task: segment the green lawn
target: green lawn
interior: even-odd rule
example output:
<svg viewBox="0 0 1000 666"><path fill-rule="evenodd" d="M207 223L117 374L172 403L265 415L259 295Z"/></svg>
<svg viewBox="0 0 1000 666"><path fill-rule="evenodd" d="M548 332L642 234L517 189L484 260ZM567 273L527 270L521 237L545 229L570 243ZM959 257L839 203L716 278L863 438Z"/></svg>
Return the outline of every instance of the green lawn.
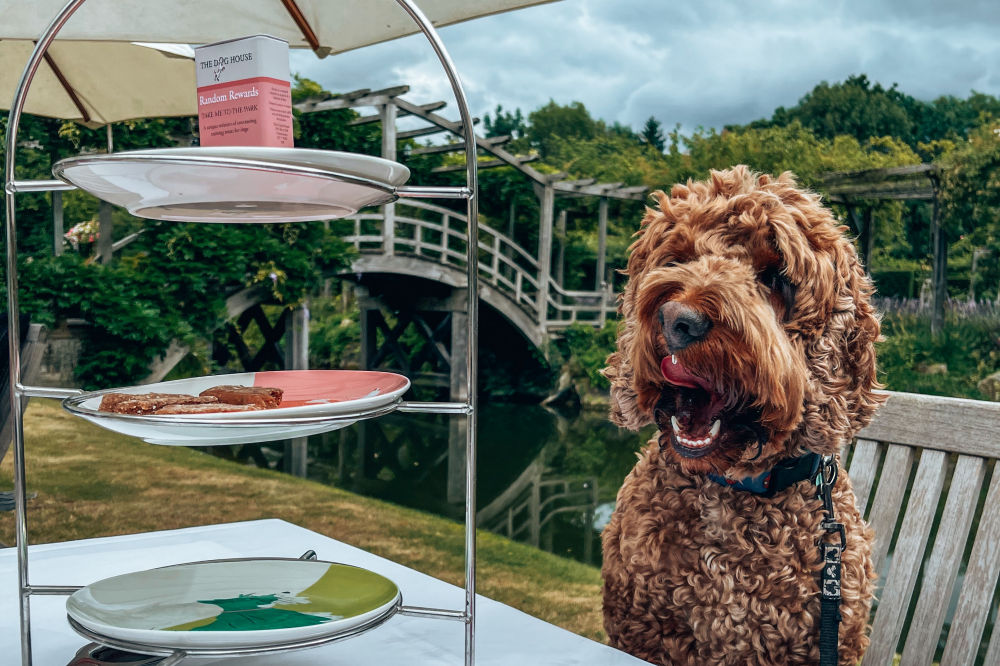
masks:
<svg viewBox="0 0 1000 666"><path fill-rule="evenodd" d="M29 502L29 536L33 544L264 518L281 518L455 584L463 584L463 525L418 511L359 496L313 482L228 461L182 447L154 446L104 430L62 411L57 402L33 399L25 415L28 490L38 496ZM597 641L605 639L601 626L600 570L480 531L478 592ZM13 513L0 514L0 542L13 544ZM8 454L0 466L0 488L12 487L12 454Z"/></svg>

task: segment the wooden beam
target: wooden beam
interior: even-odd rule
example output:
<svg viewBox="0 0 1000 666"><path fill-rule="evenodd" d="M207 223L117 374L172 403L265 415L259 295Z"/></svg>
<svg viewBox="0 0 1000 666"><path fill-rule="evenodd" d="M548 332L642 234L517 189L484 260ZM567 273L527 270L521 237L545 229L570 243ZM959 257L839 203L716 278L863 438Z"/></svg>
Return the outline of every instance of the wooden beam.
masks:
<svg viewBox="0 0 1000 666"><path fill-rule="evenodd" d="M379 114L381 122L382 138L381 155L385 160L396 161L397 155L396 121L397 115L397 106L392 103L388 103L379 108ZM394 239L395 203L388 203L383 206L383 252L390 256L394 254Z"/></svg>
<svg viewBox="0 0 1000 666"><path fill-rule="evenodd" d="M872 201L883 200L932 200L934 196L933 192L920 191L903 191L862 196L856 195L849 195L831 194L824 198L830 203L845 204L849 204L864 200Z"/></svg>
<svg viewBox="0 0 1000 666"><path fill-rule="evenodd" d="M306 113L366 106L381 106L390 102L396 97L409 91L409 86L404 85L373 91L365 89L337 96L321 101L307 101L294 105L294 108Z"/></svg>
<svg viewBox="0 0 1000 666"><path fill-rule="evenodd" d="M491 160L478 162L478 170L507 166L519 166L516 164L512 164L505 160ZM465 163L460 165L453 165L438 167L431 170L431 173L444 173L460 171L464 171L466 167ZM529 156L515 158L520 162L530 162L540 159L538 155L529 155Z"/></svg>
<svg viewBox="0 0 1000 666"><path fill-rule="evenodd" d="M475 137L478 147L513 166L524 174L535 183L543 184L547 182L543 174L519 161L517 157L498 146L492 146L480 137ZM430 123L449 131L461 137L462 133L462 128L460 123L450 121L436 114L419 111L419 107L399 98L397 102L400 108L421 117Z"/></svg>
<svg viewBox="0 0 1000 666"><path fill-rule="evenodd" d="M455 131L451 129L438 126L432 126L414 130L410 130L398 133L397 138L399 140L407 139L436 134L446 131ZM478 117L473 117L473 125L479 124L480 120ZM458 124L459 132L461 132L462 124Z"/></svg>
<svg viewBox="0 0 1000 666"><path fill-rule="evenodd" d="M622 183L611 183L587 185L576 185L579 181L561 181L553 184L557 193L578 196L590 196L607 197L619 199L645 200L648 188L644 186L619 187Z"/></svg>
<svg viewBox="0 0 1000 666"><path fill-rule="evenodd" d="M564 286L564 274L565 254L567 223L567 212L565 209L560 211L557 220L556 228L557 254L555 264L555 281L560 287Z"/></svg>
<svg viewBox="0 0 1000 666"><path fill-rule="evenodd" d="M465 150L465 142L455 142L434 146L427 146L409 151L409 155L415 155L432 154L463 151ZM492 145L501 145L513 140L510 135L496 137L491 137L484 140Z"/></svg>
<svg viewBox="0 0 1000 666"><path fill-rule="evenodd" d="M537 301L536 305L539 327L544 331L546 327L550 274L554 215L554 204L555 192L552 183L536 189L538 189L540 209L540 224L538 244L538 255L539 277Z"/></svg>
<svg viewBox="0 0 1000 666"><path fill-rule="evenodd" d="M948 241L947 232L940 223L940 206L936 196L933 203L931 227L933 257L932 262L932 278L934 290L934 298L931 325L932 336L937 337L943 329L944 317L944 308L947 295L947 261Z"/></svg>
<svg viewBox="0 0 1000 666"><path fill-rule="evenodd" d="M868 182L875 182L884 180L888 178L902 176L921 174L935 173L940 170L936 165L927 163L921 164L843 172L830 172L819 177L823 183L831 183L836 181L845 180Z"/></svg>
<svg viewBox="0 0 1000 666"><path fill-rule="evenodd" d="M934 190L932 184L922 179L922 182L906 181L899 182L887 181L876 183L865 183L838 185L825 188L828 194L859 199L869 199L884 198L899 195L927 195L923 198L932 198Z"/></svg>
<svg viewBox="0 0 1000 666"><path fill-rule="evenodd" d="M376 123L380 121L380 116L376 114L360 117L348 123L349 126L353 126ZM434 111L442 108L446 106L448 102L442 101L432 103L423 105L419 108L429 111ZM408 112L402 111L397 114L401 117L410 115Z"/></svg>
<svg viewBox="0 0 1000 666"><path fill-rule="evenodd" d="M59 256L62 254L64 239L64 213L62 191L53 191L51 196L53 216L53 256Z"/></svg>
<svg viewBox="0 0 1000 666"><path fill-rule="evenodd" d="M600 290L604 289L606 266L606 249L608 218L608 199L602 196L599 201L598 222L598 244L597 263L595 273L595 290Z"/></svg>
<svg viewBox="0 0 1000 666"><path fill-rule="evenodd" d="M98 215L99 225L96 254L101 264L106 264L110 263L112 256L113 231L112 214L112 208L111 204L105 201L100 201Z"/></svg>

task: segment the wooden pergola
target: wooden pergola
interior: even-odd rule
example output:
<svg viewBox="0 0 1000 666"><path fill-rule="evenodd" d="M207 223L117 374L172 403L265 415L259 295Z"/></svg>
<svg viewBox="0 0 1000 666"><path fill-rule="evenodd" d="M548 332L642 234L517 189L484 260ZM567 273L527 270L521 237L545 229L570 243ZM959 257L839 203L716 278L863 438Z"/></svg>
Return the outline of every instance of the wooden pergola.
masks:
<svg viewBox="0 0 1000 666"><path fill-rule="evenodd" d="M940 223L940 208L938 195L940 190L940 169L935 164L921 164L846 172L833 172L822 176L820 189L824 191L829 202L842 205L846 208L852 223L859 232L859 244L862 257L867 267L872 253L874 240L874 226L873 209L876 202L889 200L926 201L932 205L931 231L932 237L932 279L933 295L932 332L935 336L942 330L944 318L944 304L947 297L947 260L948 238Z"/></svg>
<svg viewBox="0 0 1000 666"><path fill-rule="evenodd" d="M598 183L594 180L566 180L566 173L544 174L528 165L538 159L537 155L515 155L502 147L512 139L508 136L486 138L476 136L477 149L495 159L479 161L478 169L509 166L516 169L532 182L540 203L540 219L538 249L538 261L540 266L538 304L540 311L544 311L549 295L549 280L553 277L561 283L566 223L565 210L556 223L555 196L597 197L599 201L598 218L598 246L595 290L603 290L607 260L606 253L608 203L611 199L645 201L647 188L643 186L625 186L621 183ZM375 91L365 89L321 99L310 99L295 105L296 110L307 112L374 106L379 113L354 119L351 124L357 125L378 122L382 125L382 158L397 160L397 141L445 132L460 136L464 126L434 113L446 105L443 101L417 105L401 97L409 91L409 86L398 86ZM465 152L464 141L424 147L410 151L411 155L457 152ZM396 120L410 115L426 122L424 127L402 132L397 131ZM553 245L556 238L560 240L559 255L556 261L554 277L552 257ZM393 222L393 211L391 203L385 207L385 224L391 226ZM433 170L441 172L464 169L463 165L454 167L446 166ZM392 254L392 247L386 247L385 252Z"/></svg>

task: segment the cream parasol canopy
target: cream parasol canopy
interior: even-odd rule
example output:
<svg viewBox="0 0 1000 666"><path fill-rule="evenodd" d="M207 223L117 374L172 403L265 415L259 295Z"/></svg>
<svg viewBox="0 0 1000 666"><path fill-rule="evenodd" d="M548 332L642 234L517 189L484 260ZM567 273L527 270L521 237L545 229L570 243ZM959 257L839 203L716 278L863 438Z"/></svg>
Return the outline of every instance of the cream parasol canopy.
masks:
<svg viewBox="0 0 1000 666"><path fill-rule="evenodd" d="M127 120L152 116L162 117L196 115L195 73L192 49L186 45L164 45L160 48L135 43L58 40L49 48L26 99L24 111L36 115L77 121L92 127ZM34 48L35 41L4 39L0 41L0 109L9 109L22 71Z"/></svg>
<svg viewBox="0 0 1000 666"><path fill-rule="evenodd" d="M104 41L206 43L258 34L267 34L287 40L292 47L311 48L321 57L412 34L419 30L394 0L90 0L81 7L59 33L58 39ZM65 4L64 0L0 0L0 39L36 39ZM479 17L553 1L549 0L422 0L419 7L436 28Z"/></svg>
<svg viewBox="0 0 1000 666"><path fill-rule="evenodd" d="M263 33L287 40L292 48L308 48L323 57L419 32L413 21L394 0L88 0L71 17L52 44L25 100L25 113L75 120L94 126L135 118L196 115L194 63L173 47L213 42ZM9 109L22 69L37 39L66 3L62 0L0 0L0 109ZM422 0L419 8L437 27L554 0Z"/></svg>

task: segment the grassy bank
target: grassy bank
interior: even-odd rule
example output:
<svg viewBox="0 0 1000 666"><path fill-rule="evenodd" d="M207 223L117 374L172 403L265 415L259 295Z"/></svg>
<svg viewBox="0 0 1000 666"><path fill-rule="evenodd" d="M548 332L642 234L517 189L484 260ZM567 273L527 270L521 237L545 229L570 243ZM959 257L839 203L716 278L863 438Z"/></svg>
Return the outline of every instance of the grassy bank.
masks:
<svg viewBox="0 0 1000 666"><path fill-rule="evenodd" d="M33 399L25 417L28 490L39 495L29 502L29 531L32 544L263 518L280 518L461 586L463 577L463 526L451 521L271 471L252 468L181 447L154 446L106 431L64 412L56 402ZM479 538L479 592L591 639L603 640L600 609L600 576L598 570L482 531ZM0 515L0 542L13 543L13 513ZM11 454L0 464L0 488L11 488Z"/></svg>

